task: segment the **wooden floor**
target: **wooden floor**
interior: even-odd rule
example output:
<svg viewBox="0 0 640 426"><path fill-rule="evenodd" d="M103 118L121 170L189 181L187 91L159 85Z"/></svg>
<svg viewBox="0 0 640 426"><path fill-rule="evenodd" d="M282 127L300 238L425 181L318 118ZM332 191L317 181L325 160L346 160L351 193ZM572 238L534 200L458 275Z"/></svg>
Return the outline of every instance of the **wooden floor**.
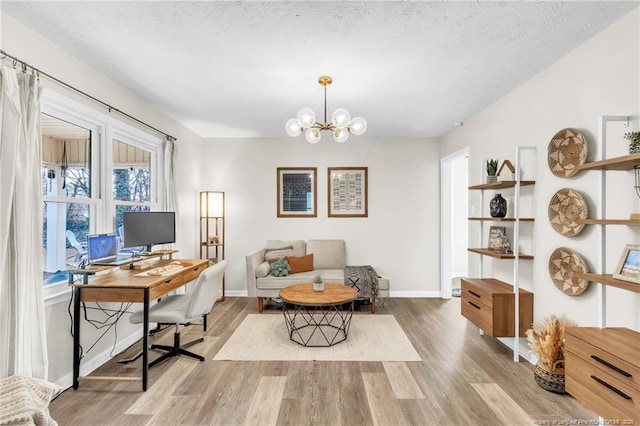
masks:
<svg viewBox="0 0 640 426"><path fill-rule="evenodd" d="M202 362L182 357L168 360L151 369L148 392L141 392L139 382L90 380L81 379L79 390L68 389L51 403L50 412L60 425L237 425L503 425L572 424L569 420L596 420L596 416L568 395L558 395L545 391L534 382L531 366L528 362L513 363L511 351L494 339L479 335L478 330L460 315L460 299L388 299L378 306L378 313L394 315L422 358L422 362L356 362L212 361L214 355L248 314L258 312L256 299L228 298L223 302L219 302L209 317L209 327L203 343L193 346L192 350L205 356L207 361ZM139 362L119 365L117 356L92 374L99 375L135 376L140 374ZM202 326L194 323L184 341L202 333ZM265 315L281 314L276 304L265 304ZM160 340L173 340L171 327ZM369 315L367 306L361 306L358 315Z"/></svg>

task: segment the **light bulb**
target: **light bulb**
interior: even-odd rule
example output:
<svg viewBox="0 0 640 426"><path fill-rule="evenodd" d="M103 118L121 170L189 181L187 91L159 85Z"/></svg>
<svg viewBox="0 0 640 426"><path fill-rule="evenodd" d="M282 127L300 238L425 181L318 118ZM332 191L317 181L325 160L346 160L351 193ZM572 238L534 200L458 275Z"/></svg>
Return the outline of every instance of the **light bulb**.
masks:
<svg viewBox="0 0 640 426"><path fill-rule="evenodd" d="M347 124L351 119L350 113L345 109L343 108L338 108L333 112L332 117L332 122L334 126L339 127L345 127Z"/></svg>
<svg viewBox="0 0 640 426"><path fill-rule="evenodd" d="M290 136L295 137L301 134L303 129L300 122L297 119L293 118L289 120L288 120L285 126L287 134Z"/></svg>
<svg viewBox="0 0 640 426"><path fill-rule="evenodd" d="M347 129L345 128L335 128L333 132L333 137L336 142L341 143L346 142L349 137L349 133Z"/></svg>
<svg viewBox="0 0 640 426"><path fill-rule="evenodd" d="M365 119L361 117L355 117L351 122L348 126L349 131L355 135L361 135L366 131L367 127L367 123Z"/></svg>
<svg viewBox="0 0 640 426"><path fill-rule="evenodd" d="M303 125L300 127L308 128L312 126L316 121L315 113L309 108L304 108L299 111L297 115L297 120Z"/></svg>
<svg viewBox="0 0 640 426"><path fill-rule="evenodd" d="M308 142L312 144L314 144L319 142L321 138L321 133L320 129L316 128L309 128L305 133L305 137Z"/></svg>

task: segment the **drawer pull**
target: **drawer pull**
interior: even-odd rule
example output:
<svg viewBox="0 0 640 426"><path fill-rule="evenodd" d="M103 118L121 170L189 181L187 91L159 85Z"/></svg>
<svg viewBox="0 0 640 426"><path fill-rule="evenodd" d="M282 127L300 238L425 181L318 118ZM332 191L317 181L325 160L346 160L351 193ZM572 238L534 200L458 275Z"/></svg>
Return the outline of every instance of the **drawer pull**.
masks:
<svg viewBox="0 0 640 426"><path fill-rule="evenodd" d="M477 293L471 290L467 291L472 295L478 298L482 298L480 297L482 296Z"/></svg>
<svg viewBox="0 0 640 426"><path fill-rule="evenodd" d="M481 307L477 305L472 302L469 301L468 304L469 304L475 308L479 310L481 309Z"/></svg>
<svg viewBox="0 0 640 426"><path fill-rule="evenodd" d="M595 355L591 355L591 358L600 363L610 368L626 377L632 377L632 374L629 373L610 363Z"/></svg>
<svg viewBox="0 0 640 426"><path fill-rule="evenodd" d="M164 282L165 284L169 284L171 281L171 279L169 279Z"/></svg>
<svg viewBox="0 0 640 426"><path fill-rule="evenodd" d="M623 392L599 378L593 375L589 376L594 380L616 393L620 396L627 400L632 400L632 397Z"/></svg>

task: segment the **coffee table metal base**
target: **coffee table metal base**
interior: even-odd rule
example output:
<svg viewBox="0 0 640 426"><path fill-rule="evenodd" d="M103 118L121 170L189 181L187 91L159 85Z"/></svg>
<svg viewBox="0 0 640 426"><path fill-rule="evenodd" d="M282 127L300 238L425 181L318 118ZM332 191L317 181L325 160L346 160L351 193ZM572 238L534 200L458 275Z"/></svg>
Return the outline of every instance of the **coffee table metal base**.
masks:
<svg viewBox="0 0 640 426"><path fill-rule="evenodd" d="M300 305L288 303L283 303L283 312L290 339L299 344L306 347L328 347L342 342L347 339L348 334L354 309L354 300L345 304L324 306L316 306Z"/></svg>

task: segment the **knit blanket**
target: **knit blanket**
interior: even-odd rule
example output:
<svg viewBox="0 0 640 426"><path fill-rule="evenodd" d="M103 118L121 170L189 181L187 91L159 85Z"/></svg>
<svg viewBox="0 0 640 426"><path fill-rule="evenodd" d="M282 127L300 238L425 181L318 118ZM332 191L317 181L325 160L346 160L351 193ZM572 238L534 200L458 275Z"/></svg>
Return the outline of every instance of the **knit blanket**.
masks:
<svg viewBox="0 0 640 426"><path fill-rule="evenodd" d="M356 288L357 292L357 299L364 299L368 300L375 299L378 294L378 278L381 278L372 267L368 265L362 266L345 266L345 285L346 285Z"/></svg>
<svg viewBox="0 0 640 426"><path fill-rule="evenodd" d="M0 379L0 425L32 425L53 426L57 425L56 421L50 417L48 406L53 397L63 390L59 385L35 378L18 375L14 375Z"/></svg>

